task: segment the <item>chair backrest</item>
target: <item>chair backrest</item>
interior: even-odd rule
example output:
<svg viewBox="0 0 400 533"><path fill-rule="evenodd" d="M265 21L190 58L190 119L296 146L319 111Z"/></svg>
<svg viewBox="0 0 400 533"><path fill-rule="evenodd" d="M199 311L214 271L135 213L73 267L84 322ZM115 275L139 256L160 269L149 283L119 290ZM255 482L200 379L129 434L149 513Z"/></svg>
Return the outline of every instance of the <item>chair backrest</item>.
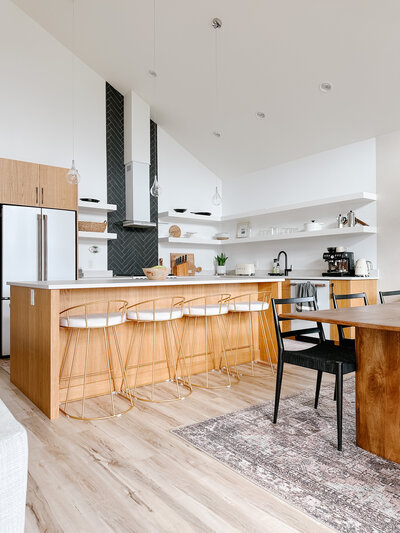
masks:
<svg viewBox="0 0 400 533"><path fill-rule="evenodd" d="M392 296L400 296L400 290L395 290L391 291L379 291L380 300L381 304L384 304L385 302L385 297Z"/></svg>
<svg viewBox="0 0 400 533"><path fill-rule="evenodd" d="M362 299L365 306L369 305L367 296L365 292L360 293L356 293L336 295L333 292L332 296L334 308L338 310L338 306L337 302L341 300L349 300ZM346 342L346 338L344 334L344 328L352 327L348 326L338 325L339 342L342 344Z"/></svg>
<svg viewBox="0 0 400 533"><path fill-rule="evenodd" d="M265 305L265 309L267 309L271 300L272 293L269 291L263 291L259 292L254 292L242 294L234 297L230 297L226 299L226 303L228 303L232 305L234 309L236 309L236 305L242 303L248 304L250 310L252 308L254 303L261 303Z"/></svg>
<svg viewBox="0 0 400 533"><path fill-rule="evenodd" d="M143 301L129 306L127 309L134 316L136 320L140 320L141 313L145 312L152 314L152 320L153 322L157 321L157 312L162 311L170 314L170 320L174 319L174 311L180 309L182 315L183 313L183 305L185 301L184 297L180 296L163 296Z"/></svg>
<svg viewBox="0 0 400 533"><path fill-rule="evenodd" d="M317 326L313 327L292 330L283 332L281 331L280 322L291 320L290 319L279 316L277 310L277 305L297 304L306 303L311 303L314 310L317 310L317 305L314 295L309 297L302 297L279 299L271 299L275 327L278 347L279 356L284 350L284 345L283 340L284 338L315 333L319 333L320 342L325 342L325 334L321 323L317 321Z"/></svg>
<svg viewBox="0 0 400 533"><path fill-rule="evenodd" d="M88 328L88 320L90 315L94 314L105 314L107 327L108 327L110 315L116 313L121 314L121 320L124 320L128 304L127 300L117 299L112 299L110 300L101 300L89 302L73 306L63 310L59 313L60 317L64 317L69 328L70 326L70 318L74 316L82 316L83 314L86 324L86 328Z"/></svg>

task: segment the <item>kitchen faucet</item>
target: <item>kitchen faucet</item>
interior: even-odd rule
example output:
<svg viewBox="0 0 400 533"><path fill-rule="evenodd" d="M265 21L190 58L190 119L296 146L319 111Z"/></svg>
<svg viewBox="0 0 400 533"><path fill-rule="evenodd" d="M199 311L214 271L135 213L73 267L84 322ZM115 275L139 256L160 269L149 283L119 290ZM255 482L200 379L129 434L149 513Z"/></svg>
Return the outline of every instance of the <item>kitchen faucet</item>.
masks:
<svg viewBox="0 0 400 533"><path fill-rule="evenodd" d="M287 254L284 250L280 251L277 257L278 261L278 263L281 255L282 254L284 254L285 259L284 274L285 276L289 275L287 274L292 271L292 264L290 268L288 268L287 261Z"/></svg>

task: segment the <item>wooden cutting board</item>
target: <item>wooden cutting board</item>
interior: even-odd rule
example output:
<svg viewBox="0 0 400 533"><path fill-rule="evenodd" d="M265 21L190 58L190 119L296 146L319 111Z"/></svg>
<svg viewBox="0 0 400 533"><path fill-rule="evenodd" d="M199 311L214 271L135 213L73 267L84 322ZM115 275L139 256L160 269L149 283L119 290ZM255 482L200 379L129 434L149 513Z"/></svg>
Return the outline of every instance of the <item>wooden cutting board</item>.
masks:
<svg viewBox="0 0 400 533"><path fill-rule="evenodd" d="M180 253L171 253L170 255L170 259L171 273L173 270L173 266L174 268L176 258L180 257L181 256L187 255L188 269L188 275L190 276L194 276L196 272L200 272L201 271L201 267L196 268L194 260L194 254Z"/></svg>

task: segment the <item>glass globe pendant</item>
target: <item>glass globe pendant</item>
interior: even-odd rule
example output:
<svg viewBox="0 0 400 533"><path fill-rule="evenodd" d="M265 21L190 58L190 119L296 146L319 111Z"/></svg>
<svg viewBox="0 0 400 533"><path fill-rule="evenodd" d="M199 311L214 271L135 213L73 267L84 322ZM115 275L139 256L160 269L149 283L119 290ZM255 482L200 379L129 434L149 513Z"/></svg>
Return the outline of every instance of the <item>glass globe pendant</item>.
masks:
<svg viewBox="0 0 400 533"><path fill-rule="evenodd" d="M80 175L75 165L75 161L73 159L71 167L67 173L66 178L68 182L68 183L77 185L80 181Z"/></svg>
<svg viewBox="0 0 400 533"><path fill-rule="evenodd" d="M215 193L212 198L212 204L215 206L220 206L222 203L222 198L218 191L218 187L215 188Z"/></svg>
<svg viewBox="0 0 400 533"><path fill-rule="evenodd" d="M162 191L157 178L157 175L156 175L152 186L150 190L150 194L154 197L159 197Z"/></svg>

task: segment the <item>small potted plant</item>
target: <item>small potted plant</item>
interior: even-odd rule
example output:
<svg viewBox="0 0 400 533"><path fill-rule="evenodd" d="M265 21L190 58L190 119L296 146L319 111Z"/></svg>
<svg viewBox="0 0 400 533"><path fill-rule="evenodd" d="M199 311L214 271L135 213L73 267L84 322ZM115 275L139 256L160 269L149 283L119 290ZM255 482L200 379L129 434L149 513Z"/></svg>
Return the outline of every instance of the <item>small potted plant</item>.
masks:
<svg viewBox="0 0 400 533"><path fill-rule="evenodd" d="M217 268L217 275L225 275L226 273L226 266L225 264L228 258L224 253L220 253L222 254L216 256Z"/></svg>

